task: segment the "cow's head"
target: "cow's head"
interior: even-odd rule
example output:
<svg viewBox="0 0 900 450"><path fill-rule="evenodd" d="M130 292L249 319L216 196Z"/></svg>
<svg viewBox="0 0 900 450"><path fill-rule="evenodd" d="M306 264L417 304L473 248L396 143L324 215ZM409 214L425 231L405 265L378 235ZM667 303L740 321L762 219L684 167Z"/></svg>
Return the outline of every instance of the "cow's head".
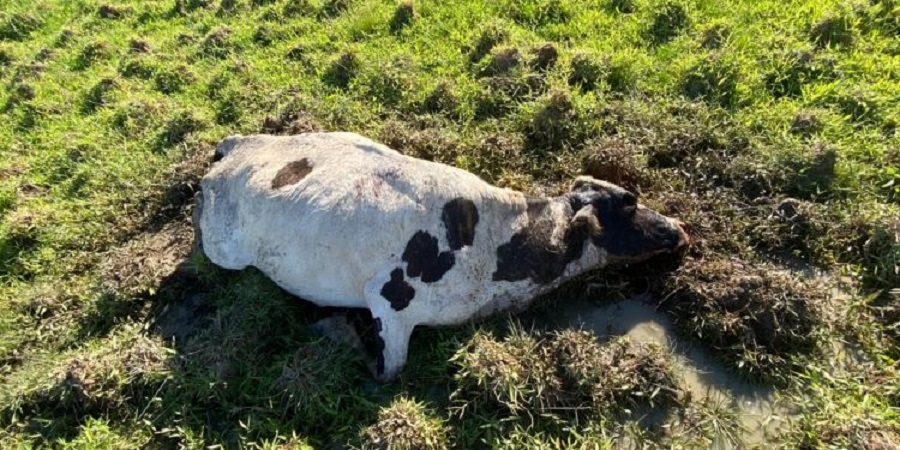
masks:
<svg viewBox="0 0 900 450"><path fill-rule="evenodd" d="M572 226L581 228L589 233L594 244L604 249L611 261L630 263L642 261L657 254L677 251L687 246L690 240L680 221L662 215L640 204L634 194L616 185L589 177L583 176L577 178L568 195L573 212Z"/></svg>

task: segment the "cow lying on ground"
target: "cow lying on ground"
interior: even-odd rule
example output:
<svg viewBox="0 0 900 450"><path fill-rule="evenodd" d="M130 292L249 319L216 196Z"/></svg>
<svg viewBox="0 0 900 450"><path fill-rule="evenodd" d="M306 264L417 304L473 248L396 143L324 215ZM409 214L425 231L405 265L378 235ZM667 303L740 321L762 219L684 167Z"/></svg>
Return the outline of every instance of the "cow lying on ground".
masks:
<svg viewBox="0 0 900 450"><path fill-rule="evenodd" d="M405 364L409 338L414 327L458 324L502 310L523 308L532 300L578 274L616 262L636 262L662 252L672 252L688 244L688 237L678 222L643 207L631 193L615 185L588 177L578 177L568 193L552 198L532 198L515 191L494 187L463 170L406 156L353 133L312 133L281 137L261 135L226 138L216 149L221 158L203 179L196 211L200 246L213 263L232 270L255 266L288 292L321 306L369 308L374 319L378 336L377 375L382 381L394 378Z"/></svg>

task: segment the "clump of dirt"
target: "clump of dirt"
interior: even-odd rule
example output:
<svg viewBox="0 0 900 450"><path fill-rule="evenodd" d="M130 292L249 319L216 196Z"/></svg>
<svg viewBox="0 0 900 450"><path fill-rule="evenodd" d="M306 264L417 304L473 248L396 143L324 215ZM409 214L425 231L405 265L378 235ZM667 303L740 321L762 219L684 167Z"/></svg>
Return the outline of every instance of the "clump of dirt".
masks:
<svg viewBox="0 0 900 450"><path fill-rule="evenodd" d="M393 16L390 22L390 28L392 32L397 33L413 22L416 16L413 0L404 0L397 5Z"/></svg>
<svg viewBox="0 0 900 450"><path fill-rule="evenodd" d="M571 143L579 133L578 124L579 115L569 92L564 90L557 90L550 93L528 123L524 131L529 148L540 151L552 151L557 150Z"/></svg>
<svg viewBox="0 0 900 450"><path fill-rule="evenodd" d="M261 26L257 27L252 37L253 42L260 46L264 47L270 45L276 40L277 36L276 32L271 28L262 24Z"/></svg>
<svg viewBox="0 0 900 450"><path fill-rule="evenodd" d="M313 115L304 111L293 111L288 109L277 115L268 115L264 118L260 128L262 132L271 134L282 135L293 135L305 133L323 131L324 128Z"/></svg>
<svg viewBox="0 0 900 450"><path fill-rule="evenodd" d="M112 250L102 267L105 288L127 297L139 297L156 296L162 298L174 297L185 290L187 284L191 284L195 277L194 271L189 264L184 264L192 252L194 237L190 224L177 221L164 225L161 230L143 235L119 248Z"/></svg>
<svg viewBox="0 0 900 450"><path fill-rule="evenodd" d="M834 47L849 47L855 39L852 20L850 16L841 14L825 16L811 28L809 32L810 39L820 48Z"/></svg>
<svg viewBox="0 0 900 450"><path fill-rule="evenodd" d="M349 52L345 52L333 61L325 73L323 79L326 83L336 87L346 89L349 85L352 79L357 76L361 66L359 58L355 53Z"/></svg>
<svg viewBox="0 0 900 450"><path fill-rule="evenodd" d="M816 332L821 321L818 309L826 299L822 290L794 275L763 265L752 264L736 258L729 259L713 255L705 259L687 259L674 275L665 281L662 306L684 332L703 340L705 344L712 346L723 359L753 376L774 381L783 381L787 373L796 368L795 355L809 355L814 351L817 339Z"/></svg>
<svg viewBox="0 0 900 450"><path fill-rule="evenodd" d="M0 40L22 41L29 37L33 32L39 29L43 25L43 21L36 15L29 13L10 13L4 15L4 19L0 24Z"/></svg>
<svg viewBox="0 0 900 450"><path fill-rule="evenodd" d="M507 48L496 49L491 51L491 56L486 65L479 71L481 76L497 76L507 74L520 65L522 61L522 56L518 49L513 47L505 47Z"/></svg>
<svg viewBox="0 0 900 450"><path fill-rule="evenodd" d="M172 69L167 69L157 70L154 74L153 79L155 88L160 92L168 95L181 92L184 87L194 82L196 78L189 67L183 65Z"/></svg>
<svg viewBox="0 0 900 450"><path fill-rule="evenodd" d="M529 52L532 56L530 64L532 69L541 72L546 72L553 68L557 63L559 56L559 52L555 45L548 42L534 48Z"/></svg>
<svg viewBox="0 0 900 450"><path fill-rule="evenodd" d="M459 137L456 133L443 128L429 127L422 129L417 129L399 121L387 121L379 132L379 140L389 147L394 149L404 154L431 161L437 161L452 165L457 156L461 154L463 149Z"/></svg>
<svg viewBox="0 0 900 450"><path fill-rule="evenodd" d="M87 92L83 102L82 111L89 114L104 106L105 106L111 102L111 95L113 91L119 87L119 82L112 78L103 78Z"/></svg>
<svg viewBox="0 0 900 450"><path fill-rule="evenodd" d="M133 39L129 41L128 48L131 53L149 53L152 48L150 44L147 41L139 39Z"/></svg>
<svg viewBox="0 0 900 450"><path fill-rule="evenodd" d="M646 32L647 37L653 44L658 45L666 43L675 37L690 25L690 19L684 4L670 0L665 2L657 7L657 11L653 17L653 22L650 27Z"/></svg>
<svg viewBox="0 0 900 450"><path fill-rule="evenodd" d="M572 418L580 414L605 413L628 414L634 406L672 406L680 400L681 392L673 373L671 357L660 348L652 345L635 344L624 338L601 344L591 332L568 330L549 335L529 333L516 328L502 341L480 331L451 360L460 368L456 376L457 388L451 397L456 404L455 414L479 413L478 408L503 409L518 416Z"/></svg>
<svg viewBox="0 0 900 450"><path fill-rule="evenodd" d="M637 145L618 138L606 138L594 142L585 147L583 161L584 173L598 179L605 180L621 186L633 192L641 192L641 187L648 187L650 178L645 161L641 161L642 157L640 149Z"/></svg>
<svg viewBox="0 0 900 450"><path fill-rule="evenodd" d="M482 29L481 33L472 46L469 52L469 59L471 63L476 63L489 53L495 46L509 38L508 32L502 25L495 23L490 23Z"/></svg>
<svg viewBox="0 0 900 450"><path fill-rule="evenodd" d="M440 419L433 417L433 413L427 410L423 404L402 396L393 401L390 405L379 410L376 423L366 428L362 433L363 441L362 450L386 450L390 449L405 450L431 450L446 449L450 447L447 433L447 429Z"/></svg>
<svg viewBox="0 0 900 450"><path fill-rule="evenodd" d="M125 8L108 4L102 4L98 9L97 13L99 17L106 19L119 19L123 17L127 12Z"/></svg>
<svg viewBox="0 0 900 450"><path fill-rule="evenodd" d="M231 53L232 49L231 37L232 33L231 29L227 27L222 27L208 33L204 38L200 46L200 53L203 55L218 58L222 58Z"/></svg>
<svg viewBox="0 0 900 450"><path fill-rule="evenodd" d="M97 61L109 57L113 52L112 46L105 42L93 42L86 45L79 54L74 65L78 69L84 69L89 67Z"/></svg>
<svg viewBox="0 0 900 450"><path fill-rule="evenodd" d="M452 117L458 117L461 102L455 92L453 84L447 81L442 81L431 91L423 101L421 106L423 111L434 113L442 113Z"/></svg>

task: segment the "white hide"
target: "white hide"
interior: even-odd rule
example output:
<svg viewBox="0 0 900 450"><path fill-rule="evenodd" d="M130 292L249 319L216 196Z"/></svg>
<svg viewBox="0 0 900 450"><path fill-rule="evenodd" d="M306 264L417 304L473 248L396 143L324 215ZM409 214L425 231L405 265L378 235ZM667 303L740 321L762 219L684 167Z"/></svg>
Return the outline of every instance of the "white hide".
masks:
<svg viewBox="0 0 900 450"><path fill-rule="evenodd" d="M497 249L528 223L524 194L491 186L474 175L449 166L408 157L353 133L315 133L283 137L259 135L227 138L216 150L224 156L201 181L202 199L199 227L203 250L215 264L232 270L255 266L286 291L321 306L369 308L380 323L385 346L383 379L393 378L405 363L408 337L415 325L455 324L511 307L522 308L531 300L577 274L605 263L604 251L586 243L583 256L569 264L561 278L540 286L529 279L515 282L491 280L497 266ZM410 238L420 229L438 238L439 251L449 251L441 210L448 201L461 197L473 201L479 214L473 244L455 251L455 263L438 282L425 283L419 278L404 278L416 291L407 308L397 311L379 293L395 268L407 269L401 257ZM312 171L298 182L273 190L271 181L283 167L306 157ZM560 238L567 224L565 211L559 211L559 229L553 233Z"/></svg>

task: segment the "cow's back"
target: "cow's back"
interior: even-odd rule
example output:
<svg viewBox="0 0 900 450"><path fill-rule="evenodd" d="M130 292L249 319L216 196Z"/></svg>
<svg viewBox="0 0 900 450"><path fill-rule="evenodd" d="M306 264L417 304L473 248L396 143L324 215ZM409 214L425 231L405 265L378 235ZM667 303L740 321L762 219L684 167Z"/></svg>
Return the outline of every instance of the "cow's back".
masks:
<svg viewBox="0 0 900 450"><path fill-rule="evenodd" d="M202 181L203 201L200 225L204 250L213 262L227 268L238 269L251 265L256 266L289 292L323 305L344 306L361 306L363 286L369 278L386 267L403 264L403 253L414 235L423 233L439 240L439 247L470 245L480 238L484 241L480 249L488 259L494 242L507 238L514 228L510 218L515 217L521 194L493 187L467 172L442 165L404 156L386 147L352 133L314 133L287 137L263 136L232 137L223 142L227 154ZM461 243L448 233L447 216L457 213L461 202L464 208L473 208L480 223L474 230L500 230L500 236L471 236L472 242Z"/></svg>

